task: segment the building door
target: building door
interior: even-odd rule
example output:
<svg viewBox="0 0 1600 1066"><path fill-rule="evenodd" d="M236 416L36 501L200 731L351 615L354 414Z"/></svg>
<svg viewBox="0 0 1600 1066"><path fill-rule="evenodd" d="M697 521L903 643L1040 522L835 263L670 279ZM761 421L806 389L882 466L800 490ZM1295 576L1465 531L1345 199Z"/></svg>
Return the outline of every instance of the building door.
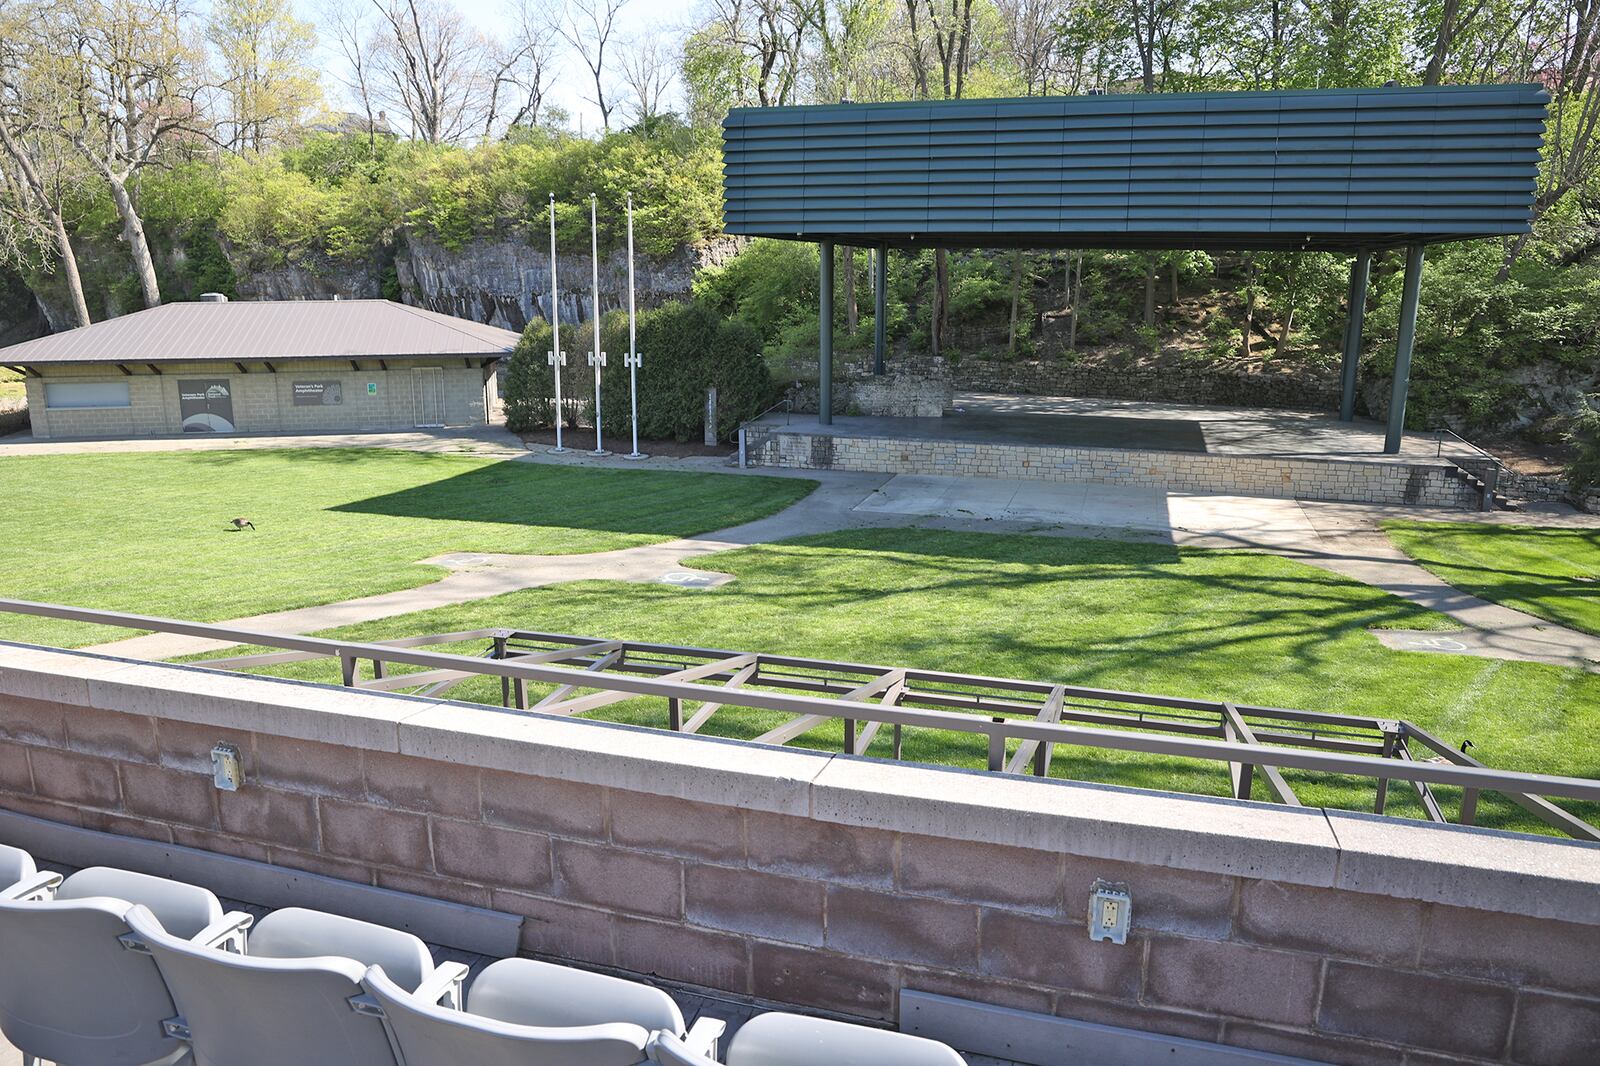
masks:
<svg viewBox="0 0 1600 1066"><path fill-rule="evenodd" d="M230 384L227 379L205 379L201 380L179 380L178 385L180 408L181 428L184 433L205 432L231 433L235 431Z"/></svg>
<svg viewBox="0 0 1600 1066"><path fill-rule="evenodd" d="M417 428L439 428L445 425L445 377L443 368L414 368L412 374L415 420Z"/></svg>

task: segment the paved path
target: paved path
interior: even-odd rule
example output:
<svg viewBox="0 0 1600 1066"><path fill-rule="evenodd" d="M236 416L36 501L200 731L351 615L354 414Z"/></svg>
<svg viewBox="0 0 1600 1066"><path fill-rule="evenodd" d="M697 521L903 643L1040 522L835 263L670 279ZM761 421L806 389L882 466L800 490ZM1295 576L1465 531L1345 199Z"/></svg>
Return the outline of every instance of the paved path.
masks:
<svg viewBox="0 0 1600 1066"><path fill-rule="evenodd" d="M36 440L23 433L0 437L0 458L39 455L124 453L179 451L220 451L277 448L393 448L430 453L470 454L496 458L517 458L528 454L521 440L497 424L458 430L434 430L286 435L239 435L222 437L192 434L170 437L148 437L108 440Z"/></svg>
<svg viewBox="0 0 1600 1066"><path fill-rule="evenodd" d="M1393 545L1377 526L1385 517L1417 517L1418 510L1368 505L1173 493L1125 486L1067 485L1028 480L975 480L923 476L731 469L721 458L652 458L649 467L812 478L820 487L802 502L772 517L714 533L603 553L555 556L452 552L423 561L451 571L441 580L415 588L325 605L229 620L228 626L280 633L307 633L576 580L663 582L704 587L732 579L682 570L683 563L714 552L802 535L865 527L924 527L1145 541L1213 548L1240 547L1282 554L1369 584L1457 620L1465 628L1449 634L1378 630L1376 638L1397 649L1530 660L1600 670L1600 640L1464 594L1419 566ZM167 634L152 634L98 646L95 650L141 658L160 659L217 651L227 643ZM1600 528L1600 518L1582 515L1475 515L1426 511L1428 518L1532 522ZM521 450L513 453L525 462L639 467L619 459Z"/></svg>

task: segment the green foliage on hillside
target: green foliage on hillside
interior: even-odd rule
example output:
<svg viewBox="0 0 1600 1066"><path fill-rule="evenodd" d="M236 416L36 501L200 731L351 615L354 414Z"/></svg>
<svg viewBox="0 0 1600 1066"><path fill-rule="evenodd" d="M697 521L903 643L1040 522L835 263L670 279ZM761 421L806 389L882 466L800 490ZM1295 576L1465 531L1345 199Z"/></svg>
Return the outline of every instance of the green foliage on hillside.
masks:
<svg viewBox="0 0 1600 1066"><path fill-rule="evenodd" d="M702 436L707 389L718 389L718 438L727 440L741 423L761 411L772 400L773 384L756 330L741 321L727 319L702 303L672 302L637 315L637 347L643 358L638 374L639 434L646 439L694 440ZM546 357L552 346L552 332L547 322L536 321L528 326L512 357L507 376L505 405L508 428L521 432L554 425L554 376ZM601 378L602 423L615 427L627 426L630 415L630 380L623 356L628 350L628 324L625 312L612 312L601 317L601 350L609 356ZM593 347L592 322L562 333L568 362L561 378L568 425L577 407L584 422L592 424L594 407L593 373L586 360Z"/></svg>

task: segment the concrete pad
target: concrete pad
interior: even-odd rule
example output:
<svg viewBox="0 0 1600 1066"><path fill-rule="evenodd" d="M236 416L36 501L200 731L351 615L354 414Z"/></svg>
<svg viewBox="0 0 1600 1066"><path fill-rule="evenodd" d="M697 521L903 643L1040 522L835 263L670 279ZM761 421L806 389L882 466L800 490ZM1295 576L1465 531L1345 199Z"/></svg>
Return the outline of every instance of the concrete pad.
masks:
<svg viewBox="0 0 1600 1066"><path fill-rule="evenodd" d="M1586 924L1600 924L1600 844L1524 835L1480 828L1438 824L1328 809L1325 815L1341 849L1336 888Z"/></svg>
<svg viewBox="0 0 1600 1066"><path fill-rule="evenodd" d="M814 818L864 827L1062 852L1074 855L1327 887L1333 884L1338 863L1337 842L1320 810L973 771L911 766L875 759L835 756L811 785Z"/></svg>
<svg viewBox="0 0 1600 1066"><path fill-rule="evenodd" d="M1176 543L1209 547L1308 548L1319 536L1297 500L1186 493L1134 486L1049 482L1031 479L976 479L904 474L893 477L854 508L858 514L1016 523L1042 523L1068 528L1094 528L1155 533Z"/></svg>
<svg viewBox="0 0 1600 1066"><path fill-rule="evenodd" d="M400 752L418 757L696 801L799 816L810 812L810 783L833 758L825 753L754 745L741 741L670 733L662 730L465 704L442 704L408 718L400 724Z"/></svg>

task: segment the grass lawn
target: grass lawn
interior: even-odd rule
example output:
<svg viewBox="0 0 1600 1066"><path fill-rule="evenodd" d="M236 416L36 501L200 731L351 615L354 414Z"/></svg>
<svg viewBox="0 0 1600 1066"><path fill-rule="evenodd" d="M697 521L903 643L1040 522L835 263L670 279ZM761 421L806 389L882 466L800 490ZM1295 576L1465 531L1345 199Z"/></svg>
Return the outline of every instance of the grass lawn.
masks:
<svg viewBox="0 0 1600 1066"><path fill-rule="evenodd" d="M9 401L21 401L25 396L26 391L23 378L18 372L0 367L0 405L4 405Z"/></svg>
<svg viewBox="0 0 1600 1066"><path fill-rule="evenodd" d="M0 459L5 506L0 507L0 594L6 596L209 622L419 586L447 573L418 561L451 550L564 555L616 549L717 529L774 513L809 493L813 481L675 472L585 469L379 449L240 450L226 451L32 456ZM0 638L70 645L113 639L126 631L0 613ZM256 531L230 532L227 522L238 515L253 520Z"/></svg>
<svg viewBox="0 0 1600 1066"><path fill-rule="evenodd" d="M1486 599L1588 633L1600 635L1600 529L1546 528L1475 523L1390 521L1384 527L1399 547L1430 571L1459 589Z"/></svg>
<svg viewBox="0 0 1600 1066"><path fill-rule="evenodd" d="M1483 760L1494 767L1600 776L1600 676L1536 664L1390 651L1365 631L1371 627L1449 628L1448 619L1329 572L1275 556L1077 539L914 530L868 530L836 533L726 552L700 560L698 566L735 573L737 581L710 591L592 581L534 590L339 630L340 635L363 639L498 626L906 665L1251 703L1410 718L1454 744L1470 737ZM1226 770L1180 760L1084 749L1060 749L1056 774L1109 783L1225 795ZM979 767L984 757L981 739L909 730L905 756L927 762ZM1371 809L1371 784L1286 773L1306 803ZM710 734L749 738L785 719L774 713L724 707L705 727ZM664 726L663 703L640 699L594 712L609 720ZM1482 824L1528 829L1538 825L1512 806L1487 795L1479 811ZM478 679L451 690L450 697L499 703L498 682ZM799 745L839 751L843 727L834 722L796 739ZM336 665L296 663L273 672L337 682ZM1391 789L1390 811L1422 815L1409 788ZM1454 814L1455 790L1440 789L1440 799ZM874 743L874 754L889 744L886 729Z"/></svg>

